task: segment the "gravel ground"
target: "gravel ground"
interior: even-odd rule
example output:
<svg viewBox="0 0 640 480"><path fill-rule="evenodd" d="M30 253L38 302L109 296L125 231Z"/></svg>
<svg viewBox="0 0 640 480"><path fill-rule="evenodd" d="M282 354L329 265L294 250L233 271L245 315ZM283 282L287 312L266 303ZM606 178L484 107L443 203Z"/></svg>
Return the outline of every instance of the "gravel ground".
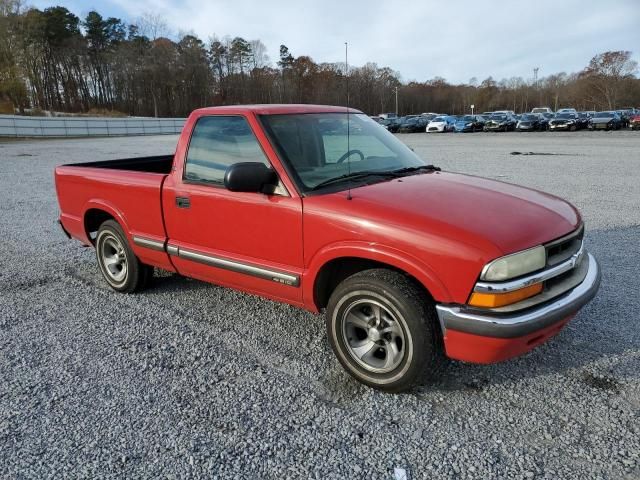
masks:
<svg viewBox="0 0 640 480"><path fill-rule="evenodd" d="M557 338L521 358L489 367L452 362L441 382L408 394L388 395L362 387L347 376L331 354L321 318L297 309L175 275L158 274L153 288L138 296L112 294L101 278L92 251L64 238L55 222L58 213L52 175L54 166L61 163L173 152L176 136L103 139L16 141L0 143L0 376L0 478L195 477L260 478L392 478L394 468L404 469L410 478L584 478L640 479L640 282L637 272L640 259L640 132L576 133L401 135L421 156L446 169L471 173L534 187L566 197L581 209L587 222L586 244L603 265L603 281L600 293ZM557 155L509 155L513 151L563 154Z"/></svg>

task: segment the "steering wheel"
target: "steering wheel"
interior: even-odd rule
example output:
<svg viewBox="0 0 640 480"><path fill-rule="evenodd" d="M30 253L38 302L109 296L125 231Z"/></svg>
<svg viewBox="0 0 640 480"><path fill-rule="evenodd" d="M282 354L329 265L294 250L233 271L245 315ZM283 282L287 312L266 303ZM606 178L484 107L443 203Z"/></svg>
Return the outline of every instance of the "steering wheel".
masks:
<svg viewBox="0 0 640 480"><path fill-rule="evenodd" d="M357 154L360 156L360 160L364 160L365 158L364 154L359 150L355 149L354 150L350 150L348 151L340 157L337 161L337 163L342 163L353 154Z"/></svg>

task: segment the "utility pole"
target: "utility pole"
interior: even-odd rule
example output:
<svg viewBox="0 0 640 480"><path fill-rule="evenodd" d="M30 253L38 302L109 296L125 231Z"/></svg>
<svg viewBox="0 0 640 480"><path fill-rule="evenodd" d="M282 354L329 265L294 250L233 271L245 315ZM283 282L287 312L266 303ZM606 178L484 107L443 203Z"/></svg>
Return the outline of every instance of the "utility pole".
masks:
<svg viewBox="0 0 640 480"><path fill-rule="evenodd" d="M398 88L396 85L395 90L395 112L397 118L398 116Z"/></svg>
<svg viewBox="0 0 640 480"><path fill-rule="evenodd" d="M541 103L540 96L538 85L538 75L539 67L534 67L533 71L534 73L534 82L535 88L538 98L538 103Z"/></svg>

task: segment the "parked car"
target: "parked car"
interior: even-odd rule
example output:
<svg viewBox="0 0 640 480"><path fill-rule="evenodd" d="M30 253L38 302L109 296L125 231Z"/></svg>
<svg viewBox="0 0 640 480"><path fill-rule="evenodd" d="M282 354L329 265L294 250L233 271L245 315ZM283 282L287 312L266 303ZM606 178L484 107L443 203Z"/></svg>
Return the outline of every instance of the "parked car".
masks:
<svg viewBox="0 0 640 480"><path fill-rule="evenodd" d="M403 133L411 133L424 132L426 127L428 123L427 119L421 116L414 116L407 118L407 120L400 124L398 132Z"/></svg>
<svg viewBox="0 0 640 480"><path fill-rule="evenodd" d="M438 116L431 120L428 124L426 128L426 133L443 133L450 132L454 131L454 127L455 121L453 117L447 116Z"/></svg>
<svg viewBox="0 0 640 480"><path fill-rule="evenodd" d="M640 112L633 114L630 118L630 122L629 127L633 130L640 130Z"/></svg>
<svg viewBox="0 0 640 480"><path fill-rule="evenodd" d="M387 124L385 125L388 131L392 133L397 133L400 127L401 122L401 118L389 118L391 119L387 119Z"/></svg>
<svg viewBox="0 0 640 480"><path fill-rule="evenodd" d="M548 107L536 107L531 110L531 113L536 114L540 114L547 113L552 114L554 113L552 109Z"/></svg>
<svg viewBox="0 0 640 480"><path fill-rule="evenodd" d="M597 112L590 120L589 125L589 130L617 130L621 129L622 123L617 113L612 111L605 111L601 112Z"/></svg>
<svg viewBox="0 0 640 480"><path fill-rule="evenodd" d="M483 131L487 132L492 131L514 131L516 127L516 121L511 115L507 114L493 113L485 123Z"/></svg>
<svg viewBox="0 0 640 480"><path fill-rule="evenodd" d="M324 311L329 344L348 373L365 385L392 392L407 390L439 371L445 356L469 362L492 363L525 353L557 334L598 291L600 276L599 264L583 245L584 224L576 208L556 196L488 179L446 172L424 162L403 143L353 108L348 118L343 107L296 105L206 107L192 112L186 122L173 155L71 164L55 168L55 181L60 210L59 220L64 233L95 249L98 267L108 286L119 293L139 292L150 282L154 267L291 304L316 313ZM358 142L347 149L347 132L358 131ZM296 336L300 329L285 330L280 334ZM243 322L262 321L248 315ZM324 150L328 140L337 148ZM62 256L61 267L72 260ZM251 296L237 301L252 302Z"/></svg>
<svg viewBox="0 0 640 480"><path fill-rule="evenodd" d="M391 119L398 118L397 114L395 113L390 112L388 113L382 113L378 115L380 118L387 119Z"/></svg>
<svg viewBox="0 0 640 480"><path fill-rule="evenodd" d="M516 130L521 131L539 131L546 130L547 122L542 116L534 113L530 113L528 114L523 114L519 120L516 125Z"/></svg>
<svg viewBox="0 0 640 480"><path fill-rule="evenodd" d="M556 113L577 113L577 110L574 108L561 108L563 109L559 109Z"/></svg>
<svg viewBox="0 0 640 480"><path fill-rule="evenodd" d="M512 110L498 110L500 111L495 111L494 110L493 115L508 115L512 117L515 117L516 113Z"/></svg>
<svg viewBox="0 0 640 480"><path fill-rule="evenodd" d="M578 117L578 129L587 129L589 124L590 118L590 116L586 113L588 112L579 112L577 113Z"/></svg>
<svg viewBox="0 0 640 480"><path fill-rule="evenodd" d="M393 123L393 119L381 118L380 117L377 121L377 122L388 130L390 130L390 125Z"/></svg>
<svg viewBox="0 0 640 480"><path fill-rule="evenodd" d="M570 131L574 131L579 129L581 124L579 120L578 114L573 112L558 112L549 122L548 130L552 131L563 130Z"/></svg>
<svg viewBox="0 0 640 480"><path fill-rule="evenodd" d="M481 116L473 115L465 115L456 119L454 126L454 131L459 132L476 132L483 131L484 126L485 122Z"/></svg>
<svg viewBox="0 0 640 480"><path fill-rule="evenodd" d="M617 110L616 112L618 115L620 119L621 124L621 128L628 128L630 123L630 116L628 111L624 110Z"/></svg>

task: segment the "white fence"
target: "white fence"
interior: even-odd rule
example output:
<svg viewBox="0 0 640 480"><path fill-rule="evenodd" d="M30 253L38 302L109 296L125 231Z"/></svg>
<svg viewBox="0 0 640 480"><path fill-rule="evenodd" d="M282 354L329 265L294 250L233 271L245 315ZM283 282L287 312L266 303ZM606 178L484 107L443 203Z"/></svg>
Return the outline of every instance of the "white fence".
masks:
<svg viewBox="0 0 640 480"><path fill-rule="evenodd" d="M69 137L102 136L153 135L180 133L186 119L182 118L107 118L85 117L30 117L10 115L0 115L0 137Z"/></svg>

